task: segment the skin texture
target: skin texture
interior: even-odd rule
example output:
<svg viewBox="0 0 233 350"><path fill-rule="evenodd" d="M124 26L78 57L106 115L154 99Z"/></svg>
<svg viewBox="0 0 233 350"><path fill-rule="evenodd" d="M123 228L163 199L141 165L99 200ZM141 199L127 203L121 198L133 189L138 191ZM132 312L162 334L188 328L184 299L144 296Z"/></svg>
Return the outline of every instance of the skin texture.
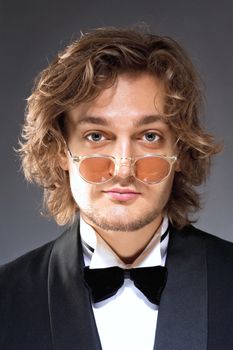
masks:
<svg viewBox="0 0 233 350"><path fill-rule="evenodd" d="M67 130L67 142L73 155L104 154L115 156L115 158L140 156L146 154L164 154L170 156L176 154L174 135L168 125L161 116L164 108L164 96L162 83L148 74L144 73L139 75L121 74L115 84L111 87L102 91L98 97L90 102L81 104L67 112L66 124ZM108 183L95 185L88 183L81 178L76 164L68 156L61 160L61 167L69 171L71 188L74 199L79 207L82 218L94 228L124 262L130 263L137 257L149 242L160 226L164 214L163 210L169 198L175 172L179 170L177 161L168 178L159 184L148 185L140 182L133 177L130 166L121 165L116 177ZM114 188L136 191L135 197L126 200L119 200L114 198L110 190Z"/></svg>

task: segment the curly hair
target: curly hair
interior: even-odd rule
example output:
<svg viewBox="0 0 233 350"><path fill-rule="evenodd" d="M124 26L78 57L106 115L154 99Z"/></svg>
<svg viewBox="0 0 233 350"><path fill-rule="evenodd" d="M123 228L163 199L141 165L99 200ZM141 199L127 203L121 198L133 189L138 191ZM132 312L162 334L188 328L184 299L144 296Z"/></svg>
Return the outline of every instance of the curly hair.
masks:
<svg viewBox="0 0 233 350"><path fill-rule="evenodd" d="M65 152L63 137L64 130L63 126L66 111L82 102L87 102L97 97L102 90L112 85L120 73L136 73L147 72L161 80L165 89L165 108L164 117L179 140L178 145L179 149L180 171L175 174L173 188L166 209L170 220L174 226L180 228L192 222L190 215L201 208L200 197L195 187L201 185L206 179L208 175L212 156L219 151L219 146L215 144L212 136L205 132L199 116L203 98L200 80L192 63L180 45L171 38L138 31L130 29L119 29L110 27L97 29L83 35L66 48L57 57L38 77L32 93L28 100L25 121L23 128L19 151L21 156L24 173L27 179L36 183L44 188L44 202L50 215L61 225L71 222L79 208L72 197L68 172L62 169L59 164L59 156Z"/></svg>

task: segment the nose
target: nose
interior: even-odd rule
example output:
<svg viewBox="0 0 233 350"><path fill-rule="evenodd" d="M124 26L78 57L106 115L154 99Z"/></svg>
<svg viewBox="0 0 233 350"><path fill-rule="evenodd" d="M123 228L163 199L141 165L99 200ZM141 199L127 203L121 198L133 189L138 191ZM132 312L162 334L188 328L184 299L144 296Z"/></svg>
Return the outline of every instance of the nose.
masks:
<svg viewBox="0 0 233 350"><path fill-rule="evenodd" d="M114 155L116 159L116 169L115 174L120 177L125 178L126 178L132 175L131 156L132 158L132 142L130 139L129 135L118 136L118 141L115 145L114 151Z"/></svg>
<svg viewBox="0 0 233 350"><path fill-rule="evenodd" d="M116 175L120 176L118 177L126 178L132 175L132 169L131 162L131 158L129 158L121 157L118 161L116 167Z"/></svg>

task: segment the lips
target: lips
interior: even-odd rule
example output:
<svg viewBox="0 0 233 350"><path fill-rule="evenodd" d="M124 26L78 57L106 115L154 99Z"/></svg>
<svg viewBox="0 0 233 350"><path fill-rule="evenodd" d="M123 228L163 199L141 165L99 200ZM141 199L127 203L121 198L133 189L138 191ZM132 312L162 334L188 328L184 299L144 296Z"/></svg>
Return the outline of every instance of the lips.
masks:
<svg viewBox="0 0 233 350"><path fill-rule="evenodd" d="M127 201L135 199L140 195L140 193L128 188L112 188L112 189L105 191L104 191L111 199L119 201Z"/></svg>

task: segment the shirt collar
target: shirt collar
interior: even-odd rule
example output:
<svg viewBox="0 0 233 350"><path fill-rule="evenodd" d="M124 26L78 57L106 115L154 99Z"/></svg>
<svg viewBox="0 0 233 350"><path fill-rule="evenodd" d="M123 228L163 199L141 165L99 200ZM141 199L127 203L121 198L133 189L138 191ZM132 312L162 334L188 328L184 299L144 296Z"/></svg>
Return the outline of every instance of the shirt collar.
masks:
<svg viewBox="0 0 233 350"><path fill-rule="evenodd" d="M132 264L125 264L116 254L111 248L96 232L93 227L88 224L80 217L80 230L85 263L86 265L90 265L90 268L103 268L113 266L118 266L124 268L130 268L163 265L165 264L169 235L165 235L168 230L168 220L167 216L165 216L161 225L157 232L154 235L152 239L142 252ZM165 236L163 240L161 242L161 236Z"/></svg>

